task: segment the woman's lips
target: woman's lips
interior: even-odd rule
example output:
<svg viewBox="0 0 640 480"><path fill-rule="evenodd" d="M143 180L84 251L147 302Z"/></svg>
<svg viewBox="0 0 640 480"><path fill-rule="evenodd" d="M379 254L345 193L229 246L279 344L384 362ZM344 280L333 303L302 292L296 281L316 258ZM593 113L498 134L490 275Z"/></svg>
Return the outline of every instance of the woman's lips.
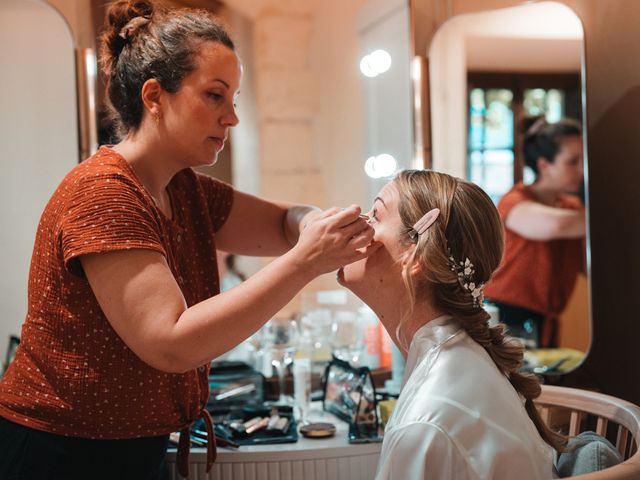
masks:
<svg viewBox="0 0 640 480"><path fill-rule="evenodd" d="M217 145L218 149L219 150L220 150L224 147L225 141L223 138L217 137L210 137L211 140Z"/></svg>

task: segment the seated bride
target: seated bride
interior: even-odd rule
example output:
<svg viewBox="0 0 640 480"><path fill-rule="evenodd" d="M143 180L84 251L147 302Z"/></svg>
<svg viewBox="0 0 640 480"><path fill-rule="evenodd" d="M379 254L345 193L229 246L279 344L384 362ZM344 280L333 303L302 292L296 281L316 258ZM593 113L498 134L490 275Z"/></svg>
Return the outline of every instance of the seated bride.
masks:
<svg viewBox="0 0 640 480"><path fill-rule="evenodd" d="M367 259L346 266L338 275L339 282L351 290L375 311L396 344L406 356L406 368L401 394L386 429L376 478L381 479L546 479L553 478L553 449L562 450L564 439L544 426L533 402L542 390L536 377L518 372L524 358L521 344L505 336L503 325L489 327L489 315L483 308L483 287L500 263L503 249L503 229L497 210L488 196L477 185L426 169L402 172L379 192L368 218L375 231L375 239L383 245Z"/></svg>

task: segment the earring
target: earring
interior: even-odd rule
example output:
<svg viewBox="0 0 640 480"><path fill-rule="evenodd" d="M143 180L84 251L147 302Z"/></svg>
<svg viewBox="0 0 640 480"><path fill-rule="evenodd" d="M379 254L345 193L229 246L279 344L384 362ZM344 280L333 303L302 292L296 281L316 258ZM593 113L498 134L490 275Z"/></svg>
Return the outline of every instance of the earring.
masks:
<svg viewBox="0 0 640 480"><path fill-rule="evenodd" d="M157 126L160 122L161 115L160 111L154 111L152 114L154 120Z"/></svg>

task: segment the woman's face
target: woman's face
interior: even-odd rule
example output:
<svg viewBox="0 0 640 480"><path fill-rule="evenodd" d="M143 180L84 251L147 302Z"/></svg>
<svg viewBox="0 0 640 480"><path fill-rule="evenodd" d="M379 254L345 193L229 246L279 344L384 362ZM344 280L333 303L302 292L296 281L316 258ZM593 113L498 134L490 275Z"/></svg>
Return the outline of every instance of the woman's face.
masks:
<svg viewBox="0 0 640 480"><path fill-rule="evenodd" d="M374 200L373 206L367 214L370 218L369 223L375 229L374 241L381 243L381 247L370 256L360 261L347 265L338 272L338 280L340 284L348 288L368 304L371 300L383 298L387 293L396 292L395 288L399 287L403 288L402 277L402 266L401 261L409 246L402 242L400 236L402 225L398 210L399 196L394 182L390 182L382 189Z"/></svg>
<svg viewBox="0 0 640 480"><path fill-rule="evenodd" d="M223 148L231 127L237 125L238 121L235 111L235 102L240 84L241 68L237 55L229 48L219 43L205 42L201 46L196 58L196 69L184 78L178 91L174 93L165 92L161 106L165 139L170 147L179 158L180 162L189 166L210 165L216 162L218 154Z"/></svg>
<svg viewBox="0 0 640 480"><path fill-rule="evenodd" d="M558 191L569 193L574 193L578 191L583 184L583 148L582 137L575 135L566 137L562 140L559 150L555 158L553 163L544 162L543 174L546 181L552 185Z"/></svg>

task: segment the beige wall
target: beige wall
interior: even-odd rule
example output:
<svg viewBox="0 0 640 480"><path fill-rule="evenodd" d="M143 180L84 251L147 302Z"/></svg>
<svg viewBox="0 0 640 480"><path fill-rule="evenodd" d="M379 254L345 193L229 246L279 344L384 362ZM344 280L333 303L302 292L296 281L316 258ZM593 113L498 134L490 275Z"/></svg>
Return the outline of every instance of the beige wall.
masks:
<svg viewBox="0 0 640 480"><path fill-rule="evenodd" d="M324 208L355 203L365 206L370 202L364 173L361 80L358 68L359 54L356 15L364 0L330 0L323 2L306 1L286 12L278 2L238 2L229 2L224 13L234 32L245 68L239 108L240 124L232 134L234 185L241 190L275 199L314 204ZM334 274L328 274L314 281L306 290L338 288ZM241 260L241 269L251 274L264 263ZM285 316L293 314L297 307L296 299L279 314Z"/></svg>
<svg viewBox="0 0 640 480"><path fill-rule="evenodd" d="M95 44L95 33L90 9L88 8L90 4L90 0L47 0L45 1L61 13L71 30L75 46L82 48L94 48ZM46 0L39 0L43 2Z"/></svg>
<svg viewBox="0 0 640 480"><path fill-rule="evenodd" d="M64 174L78 162L78 146L74 54L71 33L61 16L52 8L39 0L3 0L0 4L0 57L2 61L2 73L0 79L0 143L3 147L2 172L0 179L0 222L3 232L0 239L0 362L3 362L9 334L19 334L27 310L27 283L29 266L37 225L44 206Z"/></svg>
<svg viewBox="0 0 640 480"><path fill-rule="evenodd" d="M317 14L314 22L310 52L310 63L318 82L319 106L314 125L314 144L313 153L321 169L325 194L325 206L356 204L367 206L371 201L366 186L367 180L363 171L364 155L362 88L362 77L358 67L360 58L359 41L356 26L356 15L367 0L326 0Z"/></svg>

